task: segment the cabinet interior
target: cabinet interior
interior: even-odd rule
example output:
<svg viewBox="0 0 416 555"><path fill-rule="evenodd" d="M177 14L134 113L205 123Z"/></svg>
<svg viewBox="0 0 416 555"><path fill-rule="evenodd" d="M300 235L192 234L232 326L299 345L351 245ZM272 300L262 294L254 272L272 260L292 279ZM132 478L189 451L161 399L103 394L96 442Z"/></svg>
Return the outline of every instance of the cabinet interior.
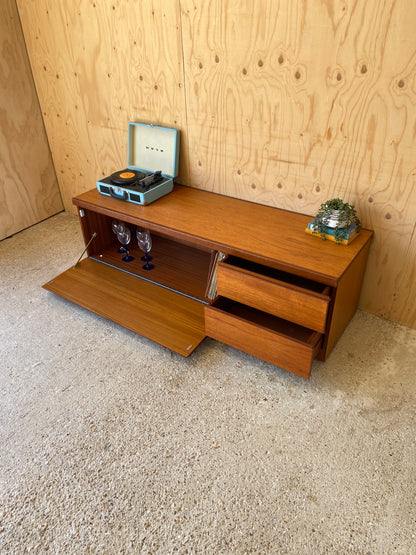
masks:
<svg viewBox="0 0 416 555"><path fill-rule="evenodd" d="M118 252L121 245L112 231L113 218L101 215L99 228L101 232L101 238L93 242L89 254L90 258L146 280L163 286L202 302L208 302L206 295L206 289L212 254L211 250L199 248L152 231L151 230L152 246L151 253L153 269L149 270L144 269L145 262L141 259L144 254L138 247L135 233L137 227L146 227L126 223L131 232L131 240L128 246L129 253L134 259L129 262L123 261L124 254Z"/></svg>

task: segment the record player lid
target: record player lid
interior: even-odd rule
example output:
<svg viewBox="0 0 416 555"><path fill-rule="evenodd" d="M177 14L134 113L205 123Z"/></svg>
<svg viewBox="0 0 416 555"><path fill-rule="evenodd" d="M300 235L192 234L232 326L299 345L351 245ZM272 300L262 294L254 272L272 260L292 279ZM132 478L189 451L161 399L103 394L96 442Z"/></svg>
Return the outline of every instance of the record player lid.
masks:
<svg viewBox="0 0 416 555"><path fill-rule="evenodd" d="M179 152L180 136L178 131L174 129L161 127L139 123L129 122L128 127L128 167L143 171L152 172L161 170L163 175L173 177L178 176Z"/></svg>

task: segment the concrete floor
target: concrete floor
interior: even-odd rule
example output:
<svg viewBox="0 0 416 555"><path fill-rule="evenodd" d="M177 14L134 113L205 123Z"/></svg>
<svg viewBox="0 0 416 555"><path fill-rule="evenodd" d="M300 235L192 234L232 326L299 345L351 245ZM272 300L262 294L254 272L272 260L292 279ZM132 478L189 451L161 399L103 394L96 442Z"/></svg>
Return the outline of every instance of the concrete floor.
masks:
<svg viewBox="0 0 416 555"><path fill-rule="evenodd" d="M363 312L358 312L326 363L315 362L309 382L208 338L188 360L41 289L41 285L74 263L84 248L76 217L63 213L0 243L1 310L0 385L0 553L196 553L391 554L416 554L416 379L416 332Z"/></svg>

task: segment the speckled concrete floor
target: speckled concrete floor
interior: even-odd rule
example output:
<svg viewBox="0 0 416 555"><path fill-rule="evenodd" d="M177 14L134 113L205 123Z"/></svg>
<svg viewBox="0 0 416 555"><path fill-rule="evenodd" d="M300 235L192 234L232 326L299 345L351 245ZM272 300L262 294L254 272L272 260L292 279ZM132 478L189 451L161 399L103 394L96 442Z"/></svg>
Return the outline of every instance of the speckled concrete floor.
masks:
<svg viewBox="0 0 416 555"><path fill-rule="evenodd" d="M416 553L416 459L415 392L416 332L359 311L326 363L314 362L310 382L207 338L188 360L41 289L41 285L75 262L83 247L76 216L61 214L0 243L1 310L0 385L0 553L214 553L369 554Z"/></svg>

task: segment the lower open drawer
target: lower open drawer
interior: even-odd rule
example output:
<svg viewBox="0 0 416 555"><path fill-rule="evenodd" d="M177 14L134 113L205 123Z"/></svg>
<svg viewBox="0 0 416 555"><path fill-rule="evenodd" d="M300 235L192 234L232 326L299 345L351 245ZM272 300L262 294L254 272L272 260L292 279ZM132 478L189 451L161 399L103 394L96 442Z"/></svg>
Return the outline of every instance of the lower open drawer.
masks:
<svg viewBox="0 0 416 555"><path fill-rule="evenodd" d="M194 350L205 337L203 303L130 274L90 259L84 259L78 267L72 267L47 283L43 287L48 290L113 321L186 357Z"/></svg>
<svg viewBox="0 0 416 555"><path fill-rule="evenodd" d="M320 347L322 335L319 333L225 298L218 297L211 306L205 306L205 324L206 334L211 337L306 378L309 377L312 361L315 357Z"/></svg>

